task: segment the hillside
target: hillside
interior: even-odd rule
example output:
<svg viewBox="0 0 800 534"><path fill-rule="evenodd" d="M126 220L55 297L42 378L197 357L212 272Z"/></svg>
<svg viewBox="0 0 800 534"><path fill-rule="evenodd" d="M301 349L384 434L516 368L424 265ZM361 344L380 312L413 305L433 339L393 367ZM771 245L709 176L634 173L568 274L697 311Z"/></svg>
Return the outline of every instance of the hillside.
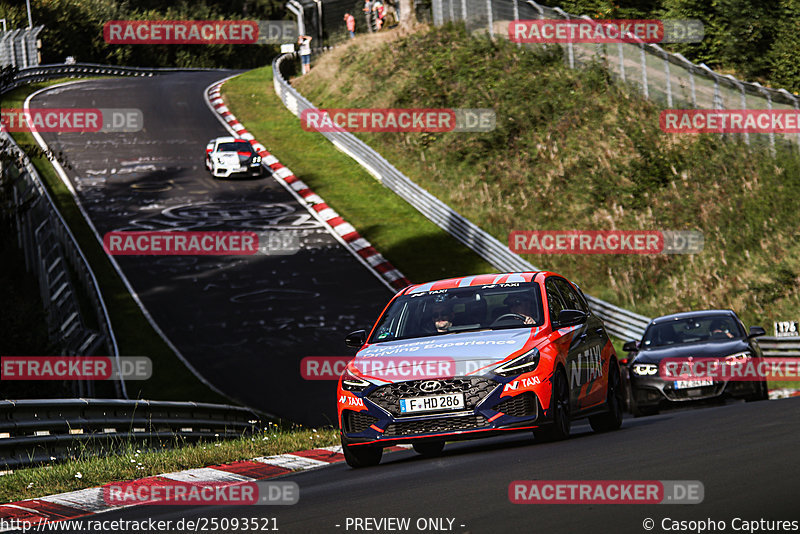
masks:
<svg viewBox="0 0 800 534"><path fill-rule="evenodd" d="M569 275L591 294L651 316L689 309L726 306L737 310L748 324L761 324L771 331L771 321L797 319L800 297L800 212L795 208L800 189L797 155L779 149L775 158L766 151L712 135L665 135L658 127L659 108L609 78L601 66L573 71L565 67L558 49L534 49L466 34L462 27L422 28L408 35L386 34L360 37L318 58L312 73L292 83L320 108L495 108L498 128L489 133L379 133L358 135L418 183L505 243L510 230L699 230L705 233L705 251L695 255L540 255L527 257L534 265Z"/></svg>

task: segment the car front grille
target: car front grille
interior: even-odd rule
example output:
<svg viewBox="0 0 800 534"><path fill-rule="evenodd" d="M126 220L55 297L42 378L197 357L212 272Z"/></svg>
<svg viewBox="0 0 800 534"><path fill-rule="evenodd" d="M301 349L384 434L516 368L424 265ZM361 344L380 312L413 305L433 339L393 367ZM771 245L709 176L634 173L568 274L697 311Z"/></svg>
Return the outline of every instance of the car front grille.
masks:
<svg viewBox="0 0 800 534"><path fill-rule="evenodd" d="M404 436L475 429L481 428L487 426L486 418L481 415L468 415L464 416L447 417L435 419L429 419L413 421L400 421L390 424L384 433L384 437L397 436Z"/></svg>
<svg viewBox="0 0 800 534"><path fill-rule="evenodd" d="M526 392L507 399L496 405L493 409L499 412L515 417L524 417L536 415L537 411L537 407L534 394L530 392Z"/></svg>
<svg viewBox="0 0 800 534"><path fill-rule="evenodd" d="M401 414L399 399L403 398L454 393L464 393L465 409L472 409L500 384L496 381L482 377L456 377L451 379L437 380L443 385L440 389L432 393L426 393L420 390L419 385L426 380L419 380L400 382L379 387L368 395L368 399L395 416L407 415L409 414Z"/></svg>
<svg viewBox="0 0 800 534"><path fill-rule="evenodd" d="M342 416L342 425L343 431L347 434L351 434L363 432L376 422L376 418L365 413L359 412L355 412L351 410L344 410Z"/></svg>

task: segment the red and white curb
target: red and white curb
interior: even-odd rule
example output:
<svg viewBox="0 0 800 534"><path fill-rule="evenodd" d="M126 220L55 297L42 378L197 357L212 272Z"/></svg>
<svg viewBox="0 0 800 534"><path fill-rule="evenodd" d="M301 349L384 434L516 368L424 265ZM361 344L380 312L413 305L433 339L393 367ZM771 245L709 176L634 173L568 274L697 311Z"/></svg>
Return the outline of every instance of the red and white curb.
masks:
<svg viewBox="0 0 800 534"><path fill-rule="evenodd" d="M126 488L131 487L135 493L137 487L163 485L173 481L199 485L213 484L215 488L273 478L295 472L313 469L344 461L341 446L332 446L286 454L255 458L249 461L242 461L152 476L126 483ZM26 521L33 525L43 522L53 522L79 518L142 504L108 505L104 498L104 488L121 483L117 481L101 486L0 505L0 533L17 529L10 526L3 526L4 522L10 525ZM387 447L384 451L396 451L407 450L411 445Z"/></svg>
<svg viewBox="0 0 800 534"><path fill-rule="evenodd" d="M396 291L404 288L410 284L409 280L380 254L377 250L319 196L315 193L286 167L247 131L226 106L221 96L220 90L225 80L208 87L206 94L209 104L221 117L234 135L251 143L256 151L262 156L262 160L273 172L273 176L283 185L321 222L327 226L333 235L383 281L387 286Z"/></svg>

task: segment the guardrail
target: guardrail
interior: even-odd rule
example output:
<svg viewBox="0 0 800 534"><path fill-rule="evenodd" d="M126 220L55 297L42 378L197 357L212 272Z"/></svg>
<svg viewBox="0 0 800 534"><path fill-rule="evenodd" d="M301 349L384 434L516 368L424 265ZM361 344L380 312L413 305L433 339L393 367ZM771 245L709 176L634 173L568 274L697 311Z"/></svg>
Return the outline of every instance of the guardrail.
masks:
<svg viewBox="0 0 800 534"><path fill-rule="evenodd" d="M50 338L64 355L92 355L103 349L104 355L119 357L119 351L113 329L97 278L71 230L61 214L33 164L8 133L0 130L0 139L6 151L16 158L16 163L0 164L2 176L11 183L19 247L24 251L26 266L37 278L43 305L46 309ZM76 277L96 314L95 327L90 329L82 313L73 277ZM93 384L90 382L75 382L76 396L93 395ZM116 381L117 395L128 398L124 382Z"/></svg>
<svg viewBox="0 0 800 534"><path fill-rule="evenodd" d="M60 64L42 65L17 70L0 88L0 95L23 85L62 77L75 78L93 76L151 76L174 72L199 72L220 69L200 68L182 68L140 67L115 66L87 63L77 63L73 64Z"/></svg>
<svg viewBox="0 0 800 534"><path fill-rule="evenodd" d="M130 442L153 442L162 444L166 441L234 438L257 431L260 418L253 412L245 408L222 405L188 402L108 400L104 399L38 399L36 400L0 401L0 468L11 469L75 457L84 451L109 452L113 446Z"/></svg>
<svg viewBox="0 0 800 534"><path fill-rule="evenodd" d="M354 159L380 182L421 212L424 216L478 254L500 271L512 272L540 270L510 250L506 245L471 222L407 177L373 149L349 132L320 132L340 150ZM605 322L608 332L623 340L640 338L651 319L593 297L587 296L591 309ZM287 108L295 115L299 117L303 110L317 108L291 86L281 72L283 61L295 58L295 53L278 56L272 61L274 90Z"/></svg>
<svg viewBox="0 0 800 534"><path fill-rule="evenodd" d="M778 337L764 336L757 339L764 355L770 357L800 357L800 337Z"/></svg>

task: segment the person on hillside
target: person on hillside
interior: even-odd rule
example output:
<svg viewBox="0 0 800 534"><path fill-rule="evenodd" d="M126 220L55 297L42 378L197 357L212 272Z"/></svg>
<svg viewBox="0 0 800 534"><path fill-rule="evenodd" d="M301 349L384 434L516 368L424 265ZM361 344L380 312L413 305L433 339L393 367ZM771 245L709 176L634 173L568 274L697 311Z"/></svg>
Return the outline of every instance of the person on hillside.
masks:
<svg viewBox="0 0 800 534"><path fill-rule="evenodd" d="M310 44L312 37L305 35L300 35L298 38L299 53L300 53L302 65L302 73L305 74L310 72L310 63L311 49Z"/></svg>
<svg viewBox="0 0 800 534"><path fill-rule="evenodd" d="M349 13L345 13L344 18L349 36L350 39L353 39L355 36L355 17Z"/></svg>
<svg viewBox="0 0 800 534"><path fill-rule="evenodd" d="M377 31L380 31L383 25L383 21L385 16L385 7L381 0L375 0L372 8L374 12L375 12L377 16L376 21L376 27Z"/></svg>

